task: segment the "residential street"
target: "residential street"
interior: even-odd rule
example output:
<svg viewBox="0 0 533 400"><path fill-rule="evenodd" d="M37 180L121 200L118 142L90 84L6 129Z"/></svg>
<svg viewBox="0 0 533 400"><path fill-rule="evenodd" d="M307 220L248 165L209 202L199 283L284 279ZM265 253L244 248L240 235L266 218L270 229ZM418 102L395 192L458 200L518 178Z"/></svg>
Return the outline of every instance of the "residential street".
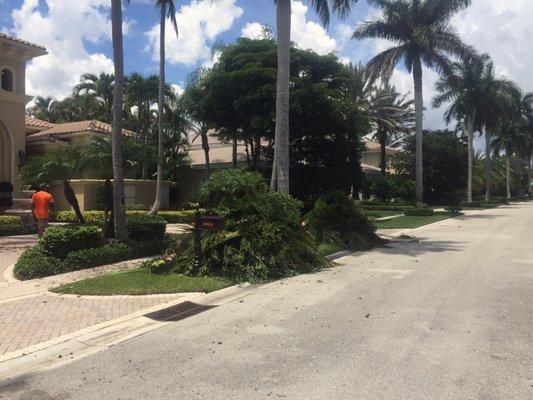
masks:
<svg viewBox="0 0 533 400"><path fill-rule="evenodd" d="M414 230L411 234L421 240L396 242L384 247L340 259L338 266L316 274L301 276L261 286L242 298L181 321L175 322L117 345L109 349L0 389L0 399L31 400L244 399L353 400L440 400L444 399L509 400L533 399L533 202L481 211Z"/></svg>

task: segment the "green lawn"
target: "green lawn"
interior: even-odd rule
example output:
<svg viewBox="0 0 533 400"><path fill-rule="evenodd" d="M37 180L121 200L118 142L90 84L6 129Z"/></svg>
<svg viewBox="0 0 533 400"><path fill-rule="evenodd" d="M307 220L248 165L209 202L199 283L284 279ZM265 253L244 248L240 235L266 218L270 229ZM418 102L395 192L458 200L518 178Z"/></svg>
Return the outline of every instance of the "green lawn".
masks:
<svg viewBox="0 0 533 400"><path fill-rule="evenodd" d="M222 278L212 277L191 277L175 274L163 275L153 274L145 268L110 273L109 274L61 286L57 288L51 289L53 292L65 294L96 295L139 295L172 293L189 292L212 292L233 285L233 282Z"/></svg>
<svg viewBox="0 0 533 400"><path fill-rule="evenodd" d="M402 214L402 212L396 211L375 210L362 210L364 214L372 218L379 218Z"/></svg>
<svg viewBox="0 0 533 400"><path fill-rule="evenodd" d="M431 216L400 216L400 217L384 221L378 221L374 222L374 223L378 229L404 229L415 228L450 218L455 215L445 212L437 212Z"/></svg>
<svg viewBox="0 0 533 400"><path fill-rule="evenodd" d="M327 243L320 243L318 247L318 253L322 255L322 256L326 256L340 251L345 250L345 248L337 244Z"/></svg>

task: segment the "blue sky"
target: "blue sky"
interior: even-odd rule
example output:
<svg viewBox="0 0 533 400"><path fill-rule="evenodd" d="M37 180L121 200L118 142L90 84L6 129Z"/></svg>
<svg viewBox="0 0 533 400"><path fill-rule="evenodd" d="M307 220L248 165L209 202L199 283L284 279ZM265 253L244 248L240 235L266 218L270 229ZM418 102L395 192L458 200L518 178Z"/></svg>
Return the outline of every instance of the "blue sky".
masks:
<svg viewBox="0 0 533 400"><path fill-rule="evenodd" d="M60 98L66 96L83 72L113 71L111 54L109 0L0 0L0 30L46 46L50 54L36 60L27 67L27 91L34 95L50 95ZM180 37L178 41L172 31L168 31L167 50L167 80L177 88L183 86L187 75L197 67L214 63L209 50L214 42L230 42L241 36L255 37L260 29L260 23L275 26L274 0L221 0L213 5L207 0L175 0L179 13ZM516 0L505 2L498 0L473 0L473 5L451 21L465 42L492 56L499 73L514 80L526 91L533 91L533 75L530 68L533 63L532 29L533 0ZM327 31L321 27L315 14L307 5L308 0L293 0L293 23L292 38L300 47L313 49L322 55L334 51L346 62L364 62L391 44L381 40L354 41L349 38L358 22L372 17L375 13L364 0L360 0L347 20L343 21L333 18ZM145 74L158 73L158 14L151 0L131 0L131 4L125 8L125 62L127 73L135 71ZM392 77L393 82L403 93L412 92L412 78L399 66ZM427 106L433 94L433 85L437 75L434 71L424 70L424 95ZM428 109L425 116L426 126L433 128L443 127L442 110Z"/></svg>

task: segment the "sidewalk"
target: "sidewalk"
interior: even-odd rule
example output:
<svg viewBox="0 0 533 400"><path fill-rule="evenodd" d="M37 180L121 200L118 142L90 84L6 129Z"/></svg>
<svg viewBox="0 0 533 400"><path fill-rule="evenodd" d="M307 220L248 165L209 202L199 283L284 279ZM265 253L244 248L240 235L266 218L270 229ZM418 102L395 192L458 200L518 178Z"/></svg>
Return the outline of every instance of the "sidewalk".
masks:
<svg viewBox="0 0 533 400"><path fill-rule="evenodd" d="M10 358L17 352L36 345L45 345L48 340L55 343L63 337L91 327L97 327L101 324L109 324L126 316L169 303L187 299L192 294L178 294L139 296L87 296L61 295L49 292L49 289L64 284L104 274L111 271L137 268L145 259L133 260L115 264L38 279L18 282L12 275L13 265L24 250L36 243L36 235L6 237L0 238L0 362Z"/></svg>

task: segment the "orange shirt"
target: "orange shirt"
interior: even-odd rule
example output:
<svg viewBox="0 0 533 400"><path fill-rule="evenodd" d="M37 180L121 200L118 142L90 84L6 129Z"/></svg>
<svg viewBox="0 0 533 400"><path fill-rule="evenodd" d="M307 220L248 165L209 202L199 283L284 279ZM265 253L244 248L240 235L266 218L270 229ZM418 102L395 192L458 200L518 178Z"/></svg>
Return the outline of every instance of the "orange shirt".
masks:
<svg viewBox="0 0 533 400"><path fill-rule="evenodd" d="M45 191L40 191L35 193L32 197L32 203L34 206L34 211L36 219L48 219L50 212L50 206L53 202L53 198L52 195Z"/></svg>

